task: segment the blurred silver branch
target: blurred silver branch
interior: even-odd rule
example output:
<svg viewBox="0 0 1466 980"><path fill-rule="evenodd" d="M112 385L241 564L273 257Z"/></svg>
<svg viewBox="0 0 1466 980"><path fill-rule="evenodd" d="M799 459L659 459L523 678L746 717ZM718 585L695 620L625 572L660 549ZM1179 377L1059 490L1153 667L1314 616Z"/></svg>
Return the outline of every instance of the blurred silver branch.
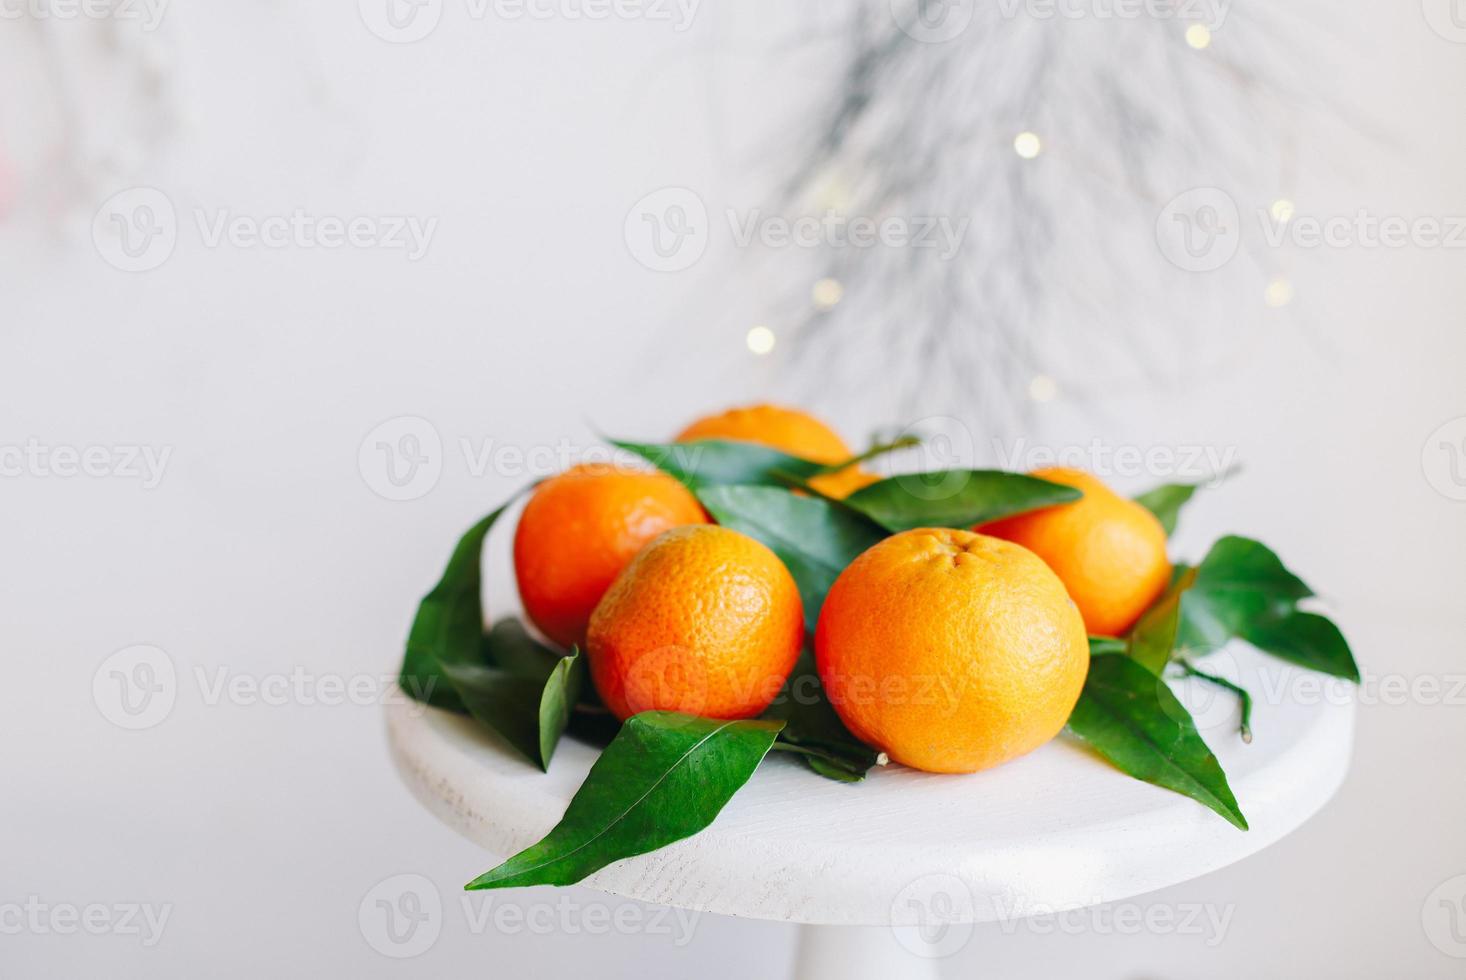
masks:
<svg viewBox="0 0 1466 980"><path fill-rule="evenodd" d="M1227 188L1244 213L1292 190L1292 135L1301 114L1335 111L1319 93L1317 58L1304 57L1326 9L1315 3L1279 5L1246 0L1224 5L1202 51L1187 41L1187 12L1208 5L1180 4L1174 17L1033 17L1030 4L1005 0L973 6L971 22L956 36L933 44L912 38L900 24L900 0L868 0L838 29L848 54L779 201L783 213L945 218L968 223L958 252L946 260L932 248L835 246L755 255L773 286L768 316L790 340L784 366L806 385L877 400L890 418L941 412L984 417L997 429L1021 424L1032 402L1058 391L1081 402L1108 385L1151 382L1234 356L1246 345L1241 321L1259 302L1273 256L1241 255L1224 270L1200 276L1169 264L1155 244L1156 217L1169 199L1195 185ZM826 276L841 283L844 298L830 309L811 303L811 283ZM1037 133L1043 151L1028 160L1015 151L1015 135Z"/></svg>

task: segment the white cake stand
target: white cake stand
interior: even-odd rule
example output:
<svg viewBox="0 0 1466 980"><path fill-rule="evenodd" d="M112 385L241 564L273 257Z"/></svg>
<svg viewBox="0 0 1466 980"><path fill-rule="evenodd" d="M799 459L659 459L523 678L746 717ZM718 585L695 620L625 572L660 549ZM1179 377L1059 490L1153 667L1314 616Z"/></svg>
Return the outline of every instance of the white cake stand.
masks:
<svg viewBox="0 0 1466 980"><path fill-rule="evenodd" d="M864 784L846 785L819 778L783 752L773 754L708 829L691 838L650 854L615 863L584 881L587 886L640 901L708 912L804 924L794 973L801 979L931 976L950 924L1010 919L1116 901L1195 878L1243 859L1294 831L1325 804L1346 775L1353 730L1353 700L1318 697L1315 683L1306 704L1285 694L1292 668L1248 650L1224 651L1209 662L1253 690L1255 741L1241 743L1230 699L1195 712L1253 828L1244 833L1189 799L1127 777L1066 736L998 770L967 776L935 776L895 766L875 770ZM598 752L568 737L546 775L471 721L394 696L387 710L389 741L400 773L414 795L444 822L488 851L482 868L464 868L465 880L541 838L559 820ZM1177 688L1204 705L1215 690L1191 679Z"/></svg>

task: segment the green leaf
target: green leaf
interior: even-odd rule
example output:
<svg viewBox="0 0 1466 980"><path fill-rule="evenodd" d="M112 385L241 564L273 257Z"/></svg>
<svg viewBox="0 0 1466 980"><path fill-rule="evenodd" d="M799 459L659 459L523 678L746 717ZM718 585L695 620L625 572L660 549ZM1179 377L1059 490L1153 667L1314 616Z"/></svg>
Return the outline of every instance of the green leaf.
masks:
<svg viewBox="0 0 1466 980"><path fill-rule="evenodd" d="M822 472L827 473L837 472L895 451L920 445L922 441L920 437L912 435L905 435L889 441L876 443L863 452L840 462L823 467Z"/></svg>
<svg viewBox="0 0 1466 980"><path fill-rule="evenodd" d="M442 664L442 672L473 719L495 731L531 761L547 771L559 741L568 724L583 681L584 667L577 648L563 657L535 643L516 619L501 620L486 637L486 664Z"/></svg>
<svg viewBox="0 0 1466 980"><path fill-rule="evenodd" d="M774 742L782 725L767 721L723 721L665 712L644 712L629 719L592 768L561 819L544 839L469 883L470 890L549 884L570 885L619 859L646 853L697 833L709 825L736 791L749 779Z"/></svg>
<svg viewBox="0 0 1466 980"><path fill-rule="evenodd" d="M964 528L1024 512L1079 500L1083 494L1077 489L1026 475L990 470L950 470L894 476L862 488L847 498L846 503L865 514L893 533L921 527L951 527Z"/></svg>
<svg viewBox="0 0 1466 980"><path fill-rule="evenodd" d="M732 440L713 439L667 444L646 444L610 439L613 445L641 456L691 489L731 484L773 486L783 486L779 473L803 479L826 471L826 465L799 458L759 444Z"/></svg>
<svg viewBox="0 0 1466 980"><path fill-rule="evenodd" d="M481 601L481 551L486 534L508 507L506 503L473 525L460 539L439 582L421 601L409 635L399 679L401 689L415 699L450 710L465 712L466 708L443 673L443 664L481 664L484 619Z"/></svg>
<svg viewBox="0 0 1466 980"><path fill-rule="evenodd" d="M1127 655L1130 650L1127 641L1112 637L1093 635L1089 635L1088 640L1091 657L1110 655Z"/></svg>
<svg viewBox="0 0 1466 980"><path fill-rule="evenodd" d="M1295 611L1286 616L1252 623L1243 636L1249 643L1273 655L1304 667L1357 682L1360 678L1359 670L1348 645L1339 628L1330 619L1315 613Z"/></svg>
<svg viewBox="0 0 1466 980"><path fill-rule="evenodd" d="M1260 542L1231 535L1218 541L1197 568L1194 581L1182 600L1177 645L1178 651L1199 655L1215 651L1233 639L1241 639L1266 652L1308 668L1357 681L1360 675L1348 644L1336 626L1323 615L1298 610L1299 601L1313 596L1312 590Z"/></svg>
<svg viewBox="0 0 1466 980"><path fill-rule="evenodd" d="M750 486L724 486L699 489L697 497L719 524L751 536L769 547L787 565L799 588L808 630L813 631L826 594L837 576L857 556L886 536L886 532L865 518L837 504L816 497L796 495L784 489Z"/></svg>
<svg viewBox="0 0 1466 980"><path fill-rule="evenodd" d="M1187 711L1162 680L1128 657L1102 656L1092 660L1085 686L1068 724L1071 731L1126 774L1193 798L1245 831L1248 826L1219 763L1197 731Z"/></svg>
<svg viewBox="0 0 1466 980"><path fill-rule="evenodd" d="M1181 509L1192 497L1200 484L1167 484L1155 488L1132 499L1147 509L1158 519L1168 536L1174 533Z"/></svg>
<svg viewBox="0 0 1466 980"><path fill-rule="evenodd" d="M1160 522L1168 536L1174 533L1182 508L1189 502L1197 490L1206 482L1220 482L1235 474L1237 468L1233 467L1208 480L1194 483L1178 483L1162 485L1137 496L1133 499L1152 512Z"/></svg>
<svg viewBox="0 0 1466 980"><path fill-rule="evenodd" d="M1159 676L1171 659L1178 635L1182 597L1194 580L1194 570L1178 565L1169 588L1140 618L1129 636L1127 654L1153 674Z"/></svg>
<svg viewBox="0 0 1466 980"><path fill-rule="evenodd" d="M787 744L803 755L807 764L818 774L841 781L854 782L863 779L868 770L877 763L878 753L851 734L829 702L816 668L814 652L807 644L785 684L763 717L785 723L779 739L782 744Z"/></svg>

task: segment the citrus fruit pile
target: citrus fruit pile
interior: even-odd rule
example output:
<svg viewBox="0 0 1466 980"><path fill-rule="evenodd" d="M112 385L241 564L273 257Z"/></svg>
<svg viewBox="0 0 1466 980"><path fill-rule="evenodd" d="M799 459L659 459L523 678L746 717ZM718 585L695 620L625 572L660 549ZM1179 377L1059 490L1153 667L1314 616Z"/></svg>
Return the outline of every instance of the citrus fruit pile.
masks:
<svg viewBox="0 0 1466 980"><path fill-rule="evenodd" d="M935 773L974 773L1015 760L1067 730L1122 771L1192 797L1243 830L1248 826L1223 772L1167 681L1180 673L1225 687L1239 697L1242 736L1250 741L1250 697L1242 688L1195 665L1198 658L1236 640L1305 667L1356 680L1358 671L1343 636L1326 616L1299 607L1314 594L1261 543L1237 536L1222 538L1197 565L1171 564L1166 540L1195 485L1171 484L1127 500L1090 473L1057 467L1024 474L975 469L879 476L866 462L913 443L908 438L856 455L831 427L797 409L758 404L694 420L670 443L613 442L625 459L575 467L531 487L513 537L513 564L524 613L538 635L512 617L485 631L479 553L508 503L478 522L461 539L441 580L419 606L399 679L404 692L422 701L472 716L544 769L565 732L606 746L563 819L545 839L469 884L471 888L572 883L615 860L663 846L706 827L772 749L786 752L823 777L856 784L874 768L896 764Z"/></svg>

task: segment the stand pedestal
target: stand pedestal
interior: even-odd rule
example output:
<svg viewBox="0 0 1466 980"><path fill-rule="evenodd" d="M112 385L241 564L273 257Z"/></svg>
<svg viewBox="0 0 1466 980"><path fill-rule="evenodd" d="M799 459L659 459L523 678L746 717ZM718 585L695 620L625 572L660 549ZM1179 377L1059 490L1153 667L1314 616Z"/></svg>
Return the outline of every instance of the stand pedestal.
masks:
<svg viewBox="0 0 1466 980"><path fill-rule="evenodd" d="M794 980L934 980L938 977L939 947L928 941L921 927L837 926L804 924L800 928L793 974ZM937 929L963 927L945 926Z"/></svg>

